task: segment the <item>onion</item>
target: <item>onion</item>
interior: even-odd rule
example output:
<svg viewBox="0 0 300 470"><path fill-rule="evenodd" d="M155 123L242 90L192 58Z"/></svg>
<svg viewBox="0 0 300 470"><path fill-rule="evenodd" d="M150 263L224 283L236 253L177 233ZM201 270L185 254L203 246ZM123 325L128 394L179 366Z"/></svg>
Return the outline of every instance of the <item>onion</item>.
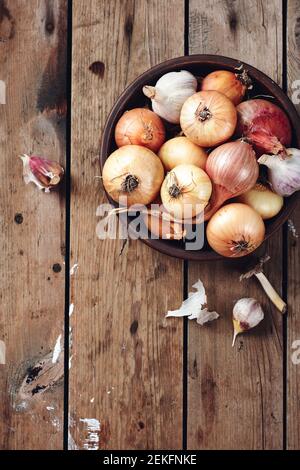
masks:
<svg viewBox="0 0 300 470"><path fill-rule="evenodd" d="M170 214L177 219L190 219L203 211L208 202L211 195L212 185L210 180L205 171L194 165L188 164L183 164L177 166L168 173L161 187L161 199L164 206Z"/></svg>
<svg viewBox="0 0 300 470"><path fill-rule="evenodd" d="M224 142L230 138L235 130L237 119L237 115L236 110L232 102L224 95L216 91L201 91L193 95L186 100L181 110L180 121L181 127L184 133L191 141L200 146L207 147L212 147Z"/></svg>
<svg viewBox="0 0 300 470"><path fill-rule="evenodd" d="M104 165L102 174L104 186L107 192L114 201L119 202L120 197L127 197L127 205L140 204L146 205L152 202L158 194L164 177L164 171L163 166L159 158L150 150L144 147L135 145L128 145L120 148L111 154L106 161Z"/></svg>
<svg viewBox="0 0 300 470"><path fill-rule="evenodd" d="M205 150L195 144L185 137L176 137L165 142L160 149L158 154L163 164L166 171L170 171L176 166L180 164L192 164L198 166L203 169L205 168L207 157Z"/></svg>
<svg viewBox="0 0 300 470"><path fill-rule="evenodd" d="M210 203L205 212L205 220L208 220L211 216L226 200L244 193L253 187L257 180L259 173L259 168L254 151L251 145L243 140L233 142L229 142L218 147L210 153L207 160L206 171L213 183L213 193Z"/></svg>
<svg viewBox="0 0 300 470"><path fill-rule="evenodd" d="M212 217L207 226L207 239L210 246L218 253L226 257L241 257L250 253L260 246L264 239L265 231L264 223L260 215L252 208L244 204L237 203L233 203L224 206L217 212Z"/></svg>
<svg viewBox="0 0 300 470"><path fill-rule="evenodd" d="M258 212L264 220L269 219L275 216L279 213L283 206L283 197L275 193L265 185L257 183L254 187L242 195L237 198L237 201L248 205Z"/></svg>
<svg viewBox="0 0 300 470"><path fill-rule="evenodd" d="M254 99L245 101L237 106L238 117L237 132L237 136L245 136L250 140L258 154L267 153L276 154L285 153L285 147L291 145L291 126L288 118L282 109L272 103L262 99Z"/></svg>
<svg viewBox="0 0 300 470"><path fill-rule="evenodd" d="M251 81L249 77L245 71L239 74L224 70L219 70L213 72L209 74L203 79L201 88L203 91L212 90L218 91L228 97L232 101L234 105L238 105L242 100L244 96L247 89L252 87Z"/></svg>
<svg viewBox="0 0 300 470"><path fill-rule="evenodd" d="M165 140L165 130L164 125L160 117L151 110L144 108L136 108L129 111L125 112L118 122L115 129L115 138L117 146L120 147L131 144L144 146L155 152L157 152Z"/></svg>
<svg viewBox="0 0 300 470"><path fill-rule="evenodd" d="M149 231L157 238L160 238L174 240L181 240L185 235L185 231L181 222L172 220L172 216L167 212L163 205L159 205L157 210L149 209L143 216L144 222Z"/></svg>

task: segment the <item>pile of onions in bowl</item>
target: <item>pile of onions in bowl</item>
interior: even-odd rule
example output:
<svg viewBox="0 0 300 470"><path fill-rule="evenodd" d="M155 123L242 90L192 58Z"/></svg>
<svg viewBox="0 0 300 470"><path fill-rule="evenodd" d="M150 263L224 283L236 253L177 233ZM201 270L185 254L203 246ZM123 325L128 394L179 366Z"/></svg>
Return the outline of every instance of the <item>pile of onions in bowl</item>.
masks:
<svg viewBox="0 0 300 470"><path fill-rule="evenodd" d="M273 102L263 99L248 99L249 91L257 86L245 69L241 67L235 71L215 70L203 78L200 87L196 77L186 70L170 72L164 75L155 83L145 84L142 91L148 100L147 107L130 109L121 116L115 128L115 141L118 148L107 159L103 168L103 184L109 196L126 210L132 205L147 206L143 213L145 225L155 237L176 240L185 238L184 223L198 223L198 217L202 214L207 222L206 233L207 240L212 249L226 257L242 257L253 251L263 242L265 235L265 221L274 217L280 212L284 204L284 199L300 189L300 151L290 147L292 135L291 125L285 112ZM150 207L160 200L159 210Z"/></svg>

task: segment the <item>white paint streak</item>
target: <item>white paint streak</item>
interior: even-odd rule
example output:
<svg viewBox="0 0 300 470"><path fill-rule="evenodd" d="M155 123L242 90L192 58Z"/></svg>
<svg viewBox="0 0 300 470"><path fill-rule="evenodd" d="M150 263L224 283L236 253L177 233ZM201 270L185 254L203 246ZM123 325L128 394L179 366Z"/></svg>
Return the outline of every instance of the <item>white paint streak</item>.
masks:
<svg viewBox="0 0 300 470"><path fill-rule="evenodd" d="M68 435L68 450L78 450L78 446L77 446L73 437L70 432L69 430Z"/></svg>
<svg viewBox="0 0 300 470"><path fill-rule="evenodd" d="M49 411L51 411L55 409L53 406L48 406L45 408Z"/></svg>
<svg viewBox="0 0 300 470"><path fill-rule="evenodd" d="M93 396L90 400L91 403L94 403L95 398Z"/></svg>
<svg viewBox="0 0 300 470"><path fill-rule="evenodd" d="M53 352L52 361L53 364L57 362L60 354L61 352L61 339L62 335L60 334L57 339L56 342Z"/></svg>
<svg viewBox="0 0 300 470"><path fill-rule="evenodd" d="M73 355L69 357L69 369L71 369L72 365L72 363Z"/></svg>
<svg viewBox="0 0 300 470"><path fill-rule="evenodd" d="M74 311L74 305L72 302L69 307L69 317L71 317Z"/></svg>
<svg viewBox="0 0 300 470"><path fill-rule="evenodd" d="M0 104L6 104L6 85L4 81L2 80L0 80Z"/></svg>
<svg viewBox="0 0 300 470"><path fill-rule="evenodd" d="M17 412L20 412L26 410L28 407L28 403L25 401L20 402L19 404L17 404L15 408Z"/></svg>
<svg viewBox="0 0 300 470"><path fill-rule="evenodd" d="M93 418L81 418L80 421L84 423L87 429L87 436L84 443L83 448L87 450L98 450L99 448L99 441L100 423L97 419Z"/></svg>
<svg viewBox="0 0 300 470"><path fill-rule="evenodd" d="M0 340L0 364L5 365L6 363L6 346L4 341Z"/></svg>
<svg viewBox="0 0 300 470"><path fill-rule="evenodd" d="M76 263L71 267L70 272L70 276L74 275L74 273L75 275L77 271L79 266L78 263Z"/></svg>
<svg viewBox="0 0 300 470"><path fill-rule="evenodd" d="M53 426L57 428L58 429L60 429L60 420L56 417L51 420Z"/></svg>

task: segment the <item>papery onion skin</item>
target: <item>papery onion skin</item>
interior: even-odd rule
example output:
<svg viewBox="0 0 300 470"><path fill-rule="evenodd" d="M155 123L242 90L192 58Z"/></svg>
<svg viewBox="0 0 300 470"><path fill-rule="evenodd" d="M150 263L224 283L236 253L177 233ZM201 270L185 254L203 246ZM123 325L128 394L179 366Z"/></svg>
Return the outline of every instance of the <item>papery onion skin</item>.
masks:
<svg viewBox="0 0 300 470"><path fill-rule="evenodd" d="M222 256L233 258L242 257L249 254L259 247L264 240L265 232L265 225L260 215L253 209L247 205L239 203L232 203L222 207L213 215L208 224L206 233L208 242L212 249Z"/></svg>
<svg viewBox="0 0 300 470"><path fill-rule="evenodd" d="M154 201L158 194L164 178L164 169L159 157L150 150L145 147L134 145L128 145L120 148L111 154L105 162L102 173L103 183L106 191L114 201L119 202L120 197L127 198L127 205L140 204L146 205Z"/></svg>
<svg viewBox="0 0 300 470"><path fill-rule="evenodd" d="M234 133L237 121L237 114L236 109L232 102L224 95L216 91L203 91L196 93L186 100L181 110L180 121L181 127L185 135L194 143L202 147L213 147L224 142L230 138Z"/></svg>
<svg viewBox="0 0 300 470"><path fill-rule="evenodd" d="M204 169L206 165L207 155L206 151L192 142L186 137L176 137L166 141L159 150L158 154L163 164L166 171L169 171L180 164L192 164Z"/></svg>
<svg viewBox="0 0 300 470"><path fill-rule="evenodd" d="M284 203L283 197L279 195L274 192L269 188L261 183L257 183L253 188L238 197L237 201L248 205L258 212L264 220L270 219L278 214L282 208Z"/></svg>
<svg viewBox="0 0 300 470"><path fill-rule="evenodd" d="M164 125L160 117L151 110L144 108L135 108L125 112L119 120L115 129L115 140L118 147L121 147L125 145L140 145L148 148L154 152L157 152L165 140L165 130Z"/></svg>
<svg viewBox="0 0 300 470"><path fill-rule="evenodd" d="M194 165L186 164L182 164L174 168L165 178L161 188L161 199L164 206L171 215L177 219L190 219L201 213L208 203L212 190L212 185L210 179L204 170Z"/></svg>
<svg viewBox="0 0 300 470"><path fill-rule="evenodd" d="M210 73L202 80L201 90L206 91L212 91L210 90L218 91L226 96L232 101L234 105L238 105L242 100L244 96L247 89L247 85L243 81L243 75L241 74L239 75L229 71L223 70L219 70Z"/></svg>
<svg viewBox="0 0 300 470"><path fill-rule="evenodd" d="M285 147L290 146L292 133L290 123L288 118L284 111L275 104L263 99L252 99L243 102L237 106L238 120L236 132L236 136L243 136L248 138L253 145L258 155L265 153L277 154L281 153L285 153Z"/></svg>
<svg viewBox="0 0 300 470"><path fill-rule="evenodd" d="M229 142L218 147L209 154L206 165L206 171L208 175L213 183L213 193L210 203L205 212L205 220L208 220L219 207L227 200L242 194L252 188L255 184L259 175L259 168L254 150L250 144L242 140L233 142Z"/></svg>

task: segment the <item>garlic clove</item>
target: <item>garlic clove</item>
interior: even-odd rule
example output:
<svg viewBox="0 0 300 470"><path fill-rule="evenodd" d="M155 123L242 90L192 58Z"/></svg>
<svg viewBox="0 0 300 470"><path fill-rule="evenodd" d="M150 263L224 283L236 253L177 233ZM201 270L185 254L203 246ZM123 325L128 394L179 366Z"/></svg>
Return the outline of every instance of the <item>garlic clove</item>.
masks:
<svg viewBox="0 0 300 470"><path fill-rule="evenodd" d="M235 342L237 335L244 332L245 330L246 332L248 328L244 328L239 321L238 321L233 318L234 333L233 336L232 347L234 347Z"/></svg>
<svg viewBox="0 0 300 470"><path fill-rule="evenodd" d="M43 189L48 192L59 184L62 179L64 174L64 170L59 163L51 160L46 159L42 157L34 156L29 156L25 154L20 156L23 163L23 177L26 184L33 182L39 189Z"/></svg>
<svg viewBox="0 0 300 470"><path fill-rule="evenodd" d="M264 313L260 304L256 299L250 298L242 298L235 303L233 310L233 321L234 333L233 337L232 348L234 346L237 335L257 326L264 318Z"/></svg>

